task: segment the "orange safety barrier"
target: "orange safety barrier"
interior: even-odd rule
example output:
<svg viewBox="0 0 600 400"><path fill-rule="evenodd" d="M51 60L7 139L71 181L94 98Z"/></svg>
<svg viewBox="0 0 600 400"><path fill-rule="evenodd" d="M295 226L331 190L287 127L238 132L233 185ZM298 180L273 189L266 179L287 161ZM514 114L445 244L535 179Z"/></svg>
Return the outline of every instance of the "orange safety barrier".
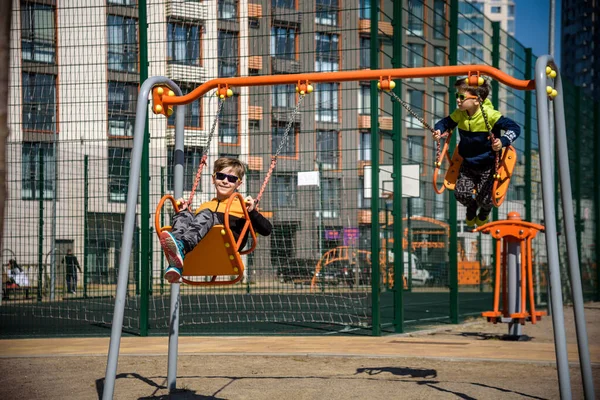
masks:
<svg viewBox="0 0 600 400"><path fill-rule="evenodd" d="M535 311L535 305L533 283L532 260L532 240L536 237L537 233L544 230L544 226L520 220L519 212L509 212L507 220L490 222L474 230L491 235L496 241L496 250L497 256L495 268L495 278L493 311L483 312L482 316L486 317L488 321L493 323L502 322L502 318L510 318L523 325L529 319L533 324L547 313L543 311ZM507 273L508 242L515 242L520 243L521 259L521 279L519 289L521 302L518 312L510 314L508 308ZM502 282L502 311L499 310L501 284ZM526 308L527 291L529 295L529 313Z"/></svg>
<svg viewBox="0 0 600 400"><path fill-rule="evenodd" d="M241 194L235 193L227 201L224 219L224 225L215 225L191 252L187 253L184 262L184 268L182 274L182 282L190 285L201 286L209 286L235 284L243 278L244 266L241 255L247 254L253 251L256 245L256 235L252 226L246 207L242 206L244 213L245 224L237 242L229 227L229 212L234 201L239 201L243 206L244 200ZM164 230L171 230L170 226L160 227L160 215L165 201L170 200L176 212L179 211L177 202L172 195L164 195L159 202L155 214L155 228L158 236ZM253 241L249 249L242 251L239 248L244 237L249 232ZM201 281L188 279L192 277L210 277L209 281ZM218 276L234 276L234 279L216 280Z"/></svg>

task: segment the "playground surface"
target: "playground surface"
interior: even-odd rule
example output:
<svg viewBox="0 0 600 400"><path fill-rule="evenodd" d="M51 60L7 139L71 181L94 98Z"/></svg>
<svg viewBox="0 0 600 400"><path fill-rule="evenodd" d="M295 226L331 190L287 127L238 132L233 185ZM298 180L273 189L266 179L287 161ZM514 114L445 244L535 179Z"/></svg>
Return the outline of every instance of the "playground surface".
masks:
<svg viewBox="0 0 600 400"><path fill-rule="evenodd" d="M447 325L405 335L390 335L383 337L362 337L340 336L181 337L179 343L177 393L169 395L166 388L167 358L167 337L126 337L122 339L114 399L318 399L368 399L399 398L422 399L438 398L485 399L559 399L551 317L546 317L535 325L528 324L523 328L530 341L506 341L501 338L507 331L507 326L489 324L479 317L458 325ZM101 397L109 338L63 338L57 339L34 339L0 340L0 399L92 399ZM585 310L596 394L600 393L600 303L587 303ZM583 399L572 308L566 306L565 315L573 399Z"/></svg>

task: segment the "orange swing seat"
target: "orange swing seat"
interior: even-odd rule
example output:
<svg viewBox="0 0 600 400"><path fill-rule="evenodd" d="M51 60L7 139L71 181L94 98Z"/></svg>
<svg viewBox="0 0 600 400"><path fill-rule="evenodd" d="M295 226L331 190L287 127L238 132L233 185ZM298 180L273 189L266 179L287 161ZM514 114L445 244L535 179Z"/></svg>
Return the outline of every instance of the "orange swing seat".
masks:
<svg viewBox="0 0 600 400"><path fill-rule="evenodd" d="M182 273L182 282L190 285L201 286L227 285L237 283L243 278L244 266L241 256L252 252L256 246L256 235L251 223L247 209L244 205L244 200L240 193L236 193L227 200L224 219L224 224L215 225L191 252L187 253L184 262L184 267ZM245 223L237 243L229 225L229 213L234 202L239 202L238 207L242 210ZM178 206L176 200L170 195L164 195L158 204L155 214L155 227L158 235L165 230L171 230L170 226L161 227L159 222L161 210L166 199L171 201L176 212L178 212ZM243 251L239 249L244 237L249 231L252 238L251 248ZM205 280L195 280L194 277L203 277ZM222 280L216 280L220 276L227 278ZM206 277L211 277L207 281Z"/></svg>
<svg viewBox="0 0 600 400"><path fill-rule="evenodd" d="M493 194L492 198L493 202L496 207L500 206L504 200L509 187L510 180L517 162L517 153L513 146L508 146L507 148L503 149L493 187ZM449 190L454 190L463 159L458 152L458 148L456 148L453 153L448 170L445 175L444 182L444 186Z"/></svg>

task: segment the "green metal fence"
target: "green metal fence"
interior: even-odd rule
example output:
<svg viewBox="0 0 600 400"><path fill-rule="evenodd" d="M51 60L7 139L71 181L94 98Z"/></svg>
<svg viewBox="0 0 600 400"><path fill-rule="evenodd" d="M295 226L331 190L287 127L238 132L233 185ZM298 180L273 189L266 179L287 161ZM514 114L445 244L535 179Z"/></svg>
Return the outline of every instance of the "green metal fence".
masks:
<svg viewBox="0 0 600 400"><path fill-rule="evenodd" d="M10 129L7 213L2 248L4 298L0 306L0 333L2 337L108 335L114 304L138 87L148 76L168 76L187 93L204 82L217 77L486 63L521 79L532 79L535 56L468 2L435 0L394 2L317 0L309 3L289 0L211 1L149 0L106 0L79 7L64 7L58 2L15 1L11 40ZM387 93L378 92L374 82L349 82L315 85L315 92L305 99L260 206L274 225L272 236L259 238L257 250L245 258L247 273L242 283L233 286L200 288L182 285L180 309L182 334L377 334L410 330L434 323L453 323L491 308L494 253L490 237L468 232L464 224L464 211L449 192L436 196L431 183L435 150L429 133ZM148 125L124 326L126 333L158 336L168 332L169 287L162 277L166 265L151 222L160 196L173 191L174 119L151 115ZM249 166L242 193L256 196L298 97L292 85L234 88L235 96L226 101L209 153L209 168L218 156L237 156ZM600 297L597 261L600 147L592 129L598 124L598 105L565 82L569 150L585 298ZM520 157L507 199L493 216L504 219L509 211L518 211L525 220L543 224L535 100L533 93L516 91L493 82L493 105L524 128L515 144ZM455 108L452 77L401 80L394 91L431 125ZM206 96L186 107L184 192L188 195L217 110L217 98ZM535 242L536 301L546 304L546 255L542 234ZM203 174L195 200L196 206L214 196L208 167ZM82 271L64 261L69 248L77 258ZM380 182L370 182L370 168L379 168ZM160 223L168 226L172 214L167 207ZM392 196L418 187L418 196ZM16 260L21 270L7 268L8 260ZM326 253L341 255L325 265ZM564 294L569 294L567 273L563 276ZM398 176L417 170L403 183Z"/></svg>

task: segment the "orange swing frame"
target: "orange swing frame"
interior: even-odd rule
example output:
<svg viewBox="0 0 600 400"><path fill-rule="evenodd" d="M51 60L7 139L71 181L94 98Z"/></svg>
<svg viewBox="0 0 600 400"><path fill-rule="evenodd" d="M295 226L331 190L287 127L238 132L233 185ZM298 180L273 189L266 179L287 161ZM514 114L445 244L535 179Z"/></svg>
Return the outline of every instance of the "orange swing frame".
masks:
<svg viewBox="0 0 600 400"><path fill-rule="evenodd" d="M297 84L301 94L308 90L309 83L378 80L380 89L388 91L394 88L395 84L391 79L401 79L466 75L470 76L482 73L518 90L535 90L535 81L517 79L493 67L485 65L463 65L459 66L449 66L332 72L243 77L221 78L211 80L202 84L186 95L178 96L166 85L157 85L152 90L152 110L154 114L162 114L168 117L173 114L173 106L184 105L191 103L210 91L217 88L216 95L223 98L232 94L230 87L259 86L287 84ZM224 225L215 226L192 252L187 255L184 264L182 282L192 285L204 286L233 284L242 280L244 267L240 257L254 250L256 243L256 235L251 225L247 211L243 206L247 223L237 243L228 225L228 212L231 204L228 202ZM157 234L171 227L161 227L159 222L161 209L166 200L170 200L177 212L178 207L172 195L165 195L158 204L155 215L155 225ZM239 252L240 241L249 230L253 238L251 249ZM185 278L193 276L212 276L210 281L196 281ZM217 281L216 278L222 275L236 275L234 279ZM504 175L510 180L512 170ZM436 180L433 185L437 193ZM435 178L439 172L439 166L438 171L434 174ZM231 201L238 196L232 196Z"/></svg>
<svg viewBox="0 0 600 400"><path fill-rule="evenodd" d="M244 205L244 199L240 193L235 193L227 200L224 216L224 224L215 225L191 252L187 254L184 260L184 267L182 273L182 282L190 285L201 286L229 285L239 282L243 277L245 266L240 256L253 252L256 246L256 234L252 226L247 209ZM237 242L229 226L229 215L232 204L236 200L241 203L244 214L245 223ZM170 230L171 226L160 226L160 215L164 204L168 199L172 204L175 212L179 212L179 207L174 197L168 194L163 196L159 202L155 214L155 228L158 235L166 230ZM250 248L240 251L240 246L244 237L249 232L252 239ZM212 277L207 281L200 281L189 279L191 277ZM233 279L217 280L218 276L233 276Z"/></svg>

